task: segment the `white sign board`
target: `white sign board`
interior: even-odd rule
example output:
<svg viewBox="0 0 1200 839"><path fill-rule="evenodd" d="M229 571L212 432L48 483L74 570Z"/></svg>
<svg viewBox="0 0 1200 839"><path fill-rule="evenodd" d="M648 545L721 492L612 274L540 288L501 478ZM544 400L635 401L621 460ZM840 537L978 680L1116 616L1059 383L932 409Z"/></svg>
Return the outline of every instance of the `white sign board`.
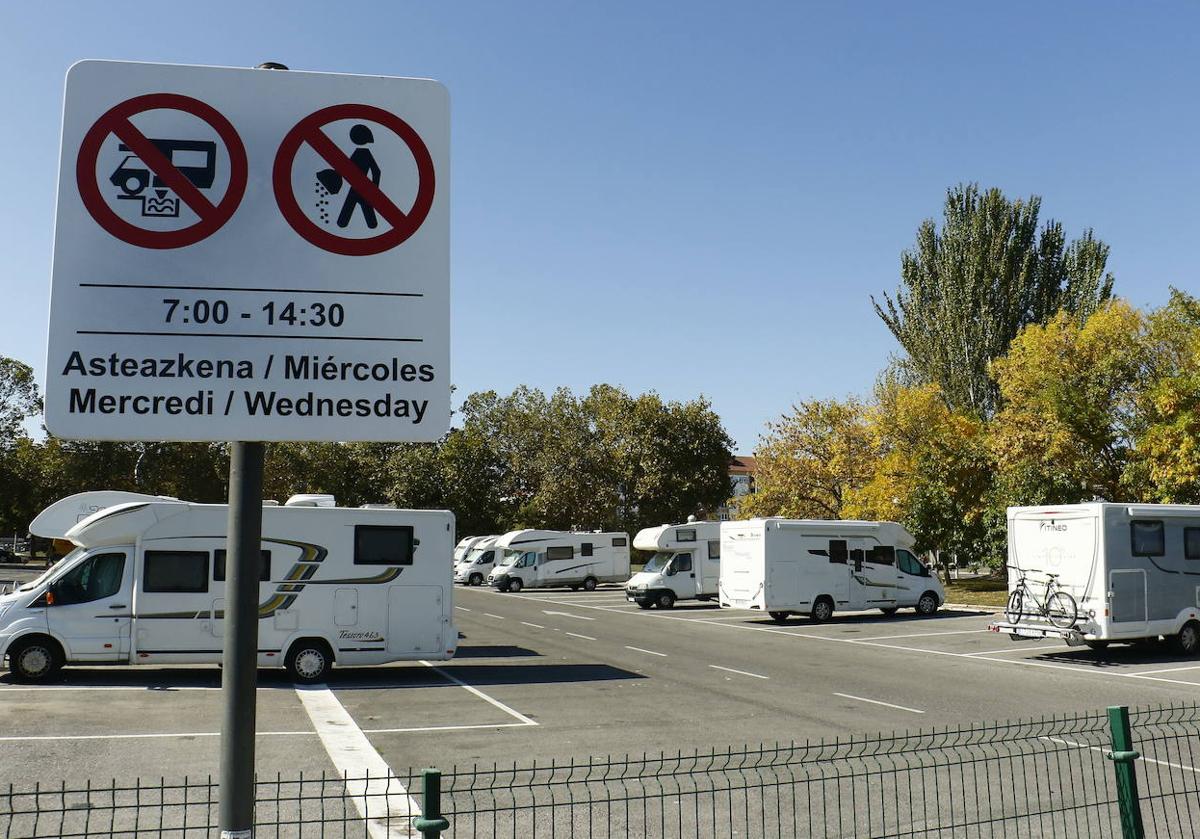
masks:
<svg viewBox="0 0 1200 839"><path fill-rule="evenodd" d="M45 411L48 430L63 438L112 440L417 441L437 439L449 426L449 108L446 90L431 80L84 60L67 75L55 235Z"/></svg>

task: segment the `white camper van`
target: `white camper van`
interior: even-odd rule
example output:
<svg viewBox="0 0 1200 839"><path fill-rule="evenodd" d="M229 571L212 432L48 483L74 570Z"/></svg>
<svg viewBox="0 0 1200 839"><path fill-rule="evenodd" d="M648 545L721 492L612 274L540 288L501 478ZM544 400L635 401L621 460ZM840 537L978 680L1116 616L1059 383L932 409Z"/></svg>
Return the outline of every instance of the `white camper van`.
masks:
<svg viewBox="0 0 1200 839"><path fill-rule="evenodd" d="M592 592L600 582L619 582L628 579L630 564L628 537L626 533L568 532L537 530L520 530L507 533L497 539L494 547L501 551L502 555L488 577L488 584L502 591L519 591L525 587L565 586L575 590L582 588Z"/></svg>
<svg viewBox="0 0 1200 839"><path fill-rule="evenodd" d="M464 559L470 550L485 539L494 538L489 536L473 536L469 537L465 537L458 542L454 550L452 558L452 563L455 567Z"/></svg>
<svg viewBox="0 0 1200 839"><path fill-rule="evenodd" d="M218 663L222 654L227 506L154 499L107 506L60 534L78 547L43 576L0 599L0 655L17 677L32 681L48 678L63 663L116 664ZM259 666L285 666L297 681L321 681L332 664L363 665L402 660L447 659L454 654L458 637L452 622L450 565L454 520L451 512L264 505L259 606Z"/></svg>
<svg viewBox="0 0 1200 839"><path fill-rule="evenodd" d="M477 586L484 584L493 569L497 558L502 551L494 545L500 536L488 536L477 538L461 560L455 565L454 578L455 583Z"/></svg>
<svg viewBox="0 0 1200 839"><path fill-rule="evenodd" d="M1165 636L1182 655L1200 655L1200 506L1087 503L1082 504L1008 508L1009 605L1004 618L990 628L1018 637L1058 637L1070 644L1104 648L1112 642L1133 642ZM1044 607L1047 597L1060 592L1069 597L1066 614L1050 615ZM1010 594L1021 588L1022 595L1015 604Z"/></svg>
<svg viewBox="0 0 1200 839"><path fill-rule="evenodd" d="M641 571L631 577L626 584L626 598L646 610L654 606L669 609L678 601L696 599L705 601L716 597L720 571L720 522L689 521L685 524L662 526L640 530L634 539L634 549L652 551L653 555Z"/></svg>
<svg viewBox="0 0 1200 839"><path fill-rule="evenodd" d="M880 610L889 616L902 607L913 607L921 615L933 615L946 598L940 581L914 556L912 536L899 524L889 522L765 519L721 523L720 606L761 610L782 624L790 614L808 614L814 622L828 621L835 611Z"/></svg>

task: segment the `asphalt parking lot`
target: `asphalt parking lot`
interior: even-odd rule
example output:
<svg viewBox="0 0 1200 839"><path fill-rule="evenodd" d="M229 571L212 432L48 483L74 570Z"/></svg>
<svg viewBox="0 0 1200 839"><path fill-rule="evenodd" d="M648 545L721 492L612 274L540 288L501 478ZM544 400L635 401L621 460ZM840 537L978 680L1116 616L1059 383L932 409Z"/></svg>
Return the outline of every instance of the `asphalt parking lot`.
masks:
<svg viewBox="0 0 1200 839"><path fill-rule="evenodd" d="M1200 684L1200 661L1178 659L1164 649L1116 647L1102 653L1048 642L1016 642L986 630L993 615L979 611L945 611L926 619L906 610L889 619L877 613L839 615L821 626L796 618L782 627L757 614L682 603L670 611L641 611L613 587L589 593L551 590L505 594L478 588L457 588L455 602L461 648L453 661L336 670L326 686L297 690L279 670L260 673L257 744L259 773L336 772L540 760L596 755L720 748L735 744L830 738L862 733L1066 713L1118 704L1143 705L1195 700ZM67 668L53 685L23 686L0 674L0 783L194 775L217 772L220 716L219 670L212 668Z"/></svg>

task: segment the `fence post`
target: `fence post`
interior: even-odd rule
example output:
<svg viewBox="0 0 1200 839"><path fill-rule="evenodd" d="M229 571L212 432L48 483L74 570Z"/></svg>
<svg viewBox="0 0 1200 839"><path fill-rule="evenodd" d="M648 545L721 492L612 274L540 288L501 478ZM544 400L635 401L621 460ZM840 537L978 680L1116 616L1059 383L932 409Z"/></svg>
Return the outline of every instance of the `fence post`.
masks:
<svg viewBox="0 0 1200 839"><path fill-rule="evenodd" d="M422 815L416 818L413 823L414 828L421 833L428 839L439 839L442 831L449 829L449 821L442 816L441 809L441 772L434 768L422 769Z"/></svg>
<svg viewBox="0 0 1200 839"><path fill-rule="evenodd" d="M1127 706L1109 706L1108 712L1113 750L1105 756L1113 761L1118 797L1123 839L1144 839L1144 829L1142 821L1134 761L1141 755L1133 749L1130 720Z"/></svg>

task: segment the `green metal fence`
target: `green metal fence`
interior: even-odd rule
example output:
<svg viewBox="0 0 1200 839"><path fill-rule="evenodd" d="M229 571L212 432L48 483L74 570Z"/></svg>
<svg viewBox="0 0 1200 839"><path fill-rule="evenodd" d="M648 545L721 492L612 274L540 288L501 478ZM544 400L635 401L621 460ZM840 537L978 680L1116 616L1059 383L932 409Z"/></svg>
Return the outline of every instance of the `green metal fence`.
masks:
<svg viewBox="0 0 1200 839"><path fill-rule="evenodd" d="M444 836L451 837L679 837L1077 837L1195 837L1200 825L1200 705L1177 705L1128 711L1123 708L1054 717L752 748L503 765L493 764L360 778L317 776L259 779L256 837ZM182 782L0 790L0 837L207 836L216 829L216 785L208 778Z"/></svg>

